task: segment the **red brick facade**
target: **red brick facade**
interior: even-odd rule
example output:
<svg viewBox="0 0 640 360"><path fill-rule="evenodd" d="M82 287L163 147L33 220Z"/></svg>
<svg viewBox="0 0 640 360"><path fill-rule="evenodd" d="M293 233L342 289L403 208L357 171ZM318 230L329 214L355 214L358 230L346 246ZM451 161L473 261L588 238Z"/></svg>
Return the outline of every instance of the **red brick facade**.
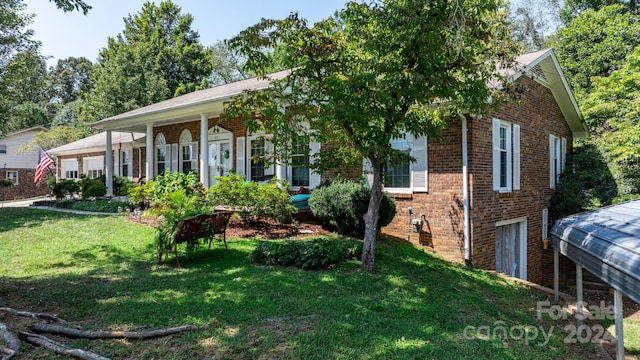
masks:
<svg viewBox="0 0 640 360"><path fill-rule="evenodd" d="M55 172L51 166L50 170L45 171L42 180L35 184L34 183L35 169L26 169L22 168L18 169L3 168L0 172L0 178L5 178L7 171L18 171L18 183L12 187L0 188L0 200L11 200L42 196L52 193L46 182L52 177Z"/></svg>
<svg viewBox="0 0 640 360"><path fill-rule="evenodd" d="M503 105L494 113L482 118L467 116L468 140L468 168L469 172L471 260L473 265L495 271L496 257L496 223L525 217L527 225L527 279L540 284L552 271L548 261L551 251L543 253L541 241L542 237L542 210L549 207L552 191L549 184L549 135L553 134L567 139L568 153L571 148L572 134L550 90L525 76L516 81L523 91L519 101ZM413 243L428 246L448 260L459 262L464 262L462 156L462 137L461 120L455 119L450 122L441 140L429 139L428 150L429 192L396 197L397 215L390 225L382 229L383 233L404 239L409 239ZM521 189L503 193L492 190L492 122L494 118L520 125L521 161ZM424 214L426 220L422 233L409 232L409 205L418 217Z"/></svg>

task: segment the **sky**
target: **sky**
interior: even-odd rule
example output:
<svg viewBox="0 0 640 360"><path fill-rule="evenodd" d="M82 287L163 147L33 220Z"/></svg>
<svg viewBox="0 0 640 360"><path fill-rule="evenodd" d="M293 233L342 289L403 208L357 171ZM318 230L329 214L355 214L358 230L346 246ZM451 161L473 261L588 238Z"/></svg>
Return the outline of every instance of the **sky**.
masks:
<svg viewBox="0 0 640 360"><path fill-rule="evenodd" d="M86 16L80 11L66 13L56 8L54 4L47 0L25 0L27 7L26 12L36 15L33 24L29 27L35 31L34 39L42 42L41 55L52 57L46 62L53 67L59 59L70 57L85 57L95 63L100 49L106 47L108 37L114 37L124 29L123 18L139 12L146 1L142 0L85 0L92 8ZM237 34L242 30L256 23L263 17L278 19L286 17L292 12L297 12L311 23L324 19L343 7L347 0L172 0L175 4L181 7L183 13L190 13L194 19L192 26L200 35L200 42L205 46L213 45L217 40L227 39ZM156 5L162 1L156 0Z"/></svg>

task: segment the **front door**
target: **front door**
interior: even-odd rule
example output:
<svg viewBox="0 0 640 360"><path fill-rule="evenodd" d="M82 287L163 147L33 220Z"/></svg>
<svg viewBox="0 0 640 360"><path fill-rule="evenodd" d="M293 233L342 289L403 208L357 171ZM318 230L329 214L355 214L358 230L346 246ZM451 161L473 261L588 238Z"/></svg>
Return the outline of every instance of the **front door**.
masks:
<svg viewBox="0 0 640 360"><path fill-rule="evenodd" d="M231 142L228 140L219 140L215 141L210 141L208 145L208 151L209 157L208 161L209 169L209 184L213 185L217 182L215 178L216 176L227 176L232 168L231 147Z"/></svg>

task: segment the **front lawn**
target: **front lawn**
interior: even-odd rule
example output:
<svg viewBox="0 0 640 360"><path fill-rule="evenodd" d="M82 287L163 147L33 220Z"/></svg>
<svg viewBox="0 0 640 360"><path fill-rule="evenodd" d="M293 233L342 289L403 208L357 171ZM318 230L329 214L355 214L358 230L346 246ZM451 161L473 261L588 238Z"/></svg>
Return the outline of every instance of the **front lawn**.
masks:
<svg viewBox="0 0 640 360"><path fill-rule="evenodd" d="M233 359L427 359L482 359L584 359L597 358L596 349L590 344L565 345L562 324L536 319L536 301L545 300L543 296L490 273L448 263L405 243L380 240L377 249L377 274L362 273L356 260L325 271L304 271L293 268L267 267L250 264L249 255L259 242L255 239L228 239L230 251L228 255L218 242L210 252L203 247L190 254L180 255L184 270L176 270L172 255L158 267L152 241L154 229L116 217L87 216L24 208L0 209L0 305L22 310L53 313L88 330L108 329L149 330L189 324L200 325L200 330L152 340L133 341L117 340L66 340L68 345L89 349L109 358L162 359L228 358ZM548 343L541 337L525 339L516 333L506 338L487 336L479 329L483 327L527 330L555 327ZM23 359L58 358L42 350L23 343ZM12 326L13 317L0 313L0 321Z"/></svg>

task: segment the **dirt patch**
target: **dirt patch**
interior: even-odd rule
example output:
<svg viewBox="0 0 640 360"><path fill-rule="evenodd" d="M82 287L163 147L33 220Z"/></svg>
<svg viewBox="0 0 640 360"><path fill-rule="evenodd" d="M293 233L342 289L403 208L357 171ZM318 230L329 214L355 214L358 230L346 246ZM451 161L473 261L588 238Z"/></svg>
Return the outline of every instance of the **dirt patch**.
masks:
<svg viewBox="0 0 640 360"><path fill-rule="evenodd" d="M313 236L334 234L333 232L326 229L316 222L310 221L288 224L279 224L278 222L270 220L262 220L253 222L246 226L241 219L232 218L228 226L226 233L227 238L250 238L269 239L300 238ZM130 221L140 223L153 227L158 226L158 221L157 217L142 215L135 215L131 213L126 217Z"/></svg>

